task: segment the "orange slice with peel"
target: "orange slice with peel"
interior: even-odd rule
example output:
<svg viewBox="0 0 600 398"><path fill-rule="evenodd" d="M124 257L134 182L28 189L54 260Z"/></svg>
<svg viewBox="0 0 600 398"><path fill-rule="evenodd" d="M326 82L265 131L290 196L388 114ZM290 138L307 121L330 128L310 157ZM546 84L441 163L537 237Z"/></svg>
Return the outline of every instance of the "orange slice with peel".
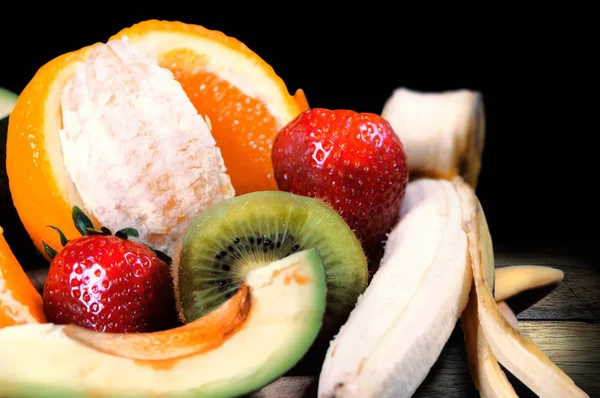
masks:
<svg viewBox="0 0 600 398"><path fill-rule="evenodd" d="M22 324L31 323L45 323L46 320L43 309L43 304L41 296L37 291L21 267L3 236L3 230L0 226L0 328Z"/></svg>
<svg viewBox="0 0 600 398"><path fill-rule="evenodd" d="M298 89L294 95L294 97L299 106L301 111L303 112L309 109L310 109L310 107L307 99L303 89Z"/></svg>
<svg viewBox="0 0 600 398"><path fill-rule="evenodd" d="M216 142L220 149L237 195L262 190L276 190L277 186L273 176L271 157L272 143L278 131L309 106L301 89L295 96L290 95L284 82L275 72L273 68L241 42L218 31L210 30L200 26L175 22L148 20L122 30L110 39L128 38L131 43L157 59L159 65L172 71L195 106L199 114L208 116Z"/></svg>
<svg viewBox="0 0 600 398"><path fill-rule="evenodd" d="M232 194L231 184L237 195L252 191L278 189L273 177L271 155L272 140L280 129L309 105L302 90L291 96L284 83L267 63L238 40L200 26L174 22L152 20L139 23L123 30L108 41L124 40L159 66L170 70L188 99L199 114L207 117L207 121L231 181L223 182L220 194L208 194L197 183L193 194L208 205ZM103 44L97 43L76 51L59 56L42 66L22 92L9 120L7 147L7 169L13 201L21 220L37 248L43 253L43 241L55 249L60 247L59 236L47 226L59 227L69 239L78 235L71 220L71 206L77 205L88 213L96 228L108 224L106 216L102 217L87 206L90 198L97 199L101 194L87 192L87 201L66 167L65 147L58 134L65 124L65 108L72 112L74 107L64 106L65 88L77 72ZM162 235L173 233L174 227L192 216L172 211L178 200L164 199L164 207L151 209L129 218L134 221L158 213L171 212L171 223L152 222L158 231L150 231L141 238L158 249L168 252L160 246L168 244ZM176 178L163 172L162 178L146 182L156 190L146 194L150 197L178 191L181 198L186 189L166 187ZM139 200L130 198L105 207L106 211L121 212L137 205ZM192 167L181 167L174 171L167 168L167 173L186 174L186 170L203 169L203 164ZM124 174L124 168L114 167L114 171L103 173L110 178ZM143 227L132 225L114 225L113 228L132 226L143 232ZM136 171L142 179L146 169L140 166ZM188 157L202 159L204 154ZM150 80L138 84L153 85ZM80 174L87 171L82 164ZM215 160L210 167L217 168ZM144 126L146 119L137 124Z"/></svg>
<svg viewBox="0 0 600 398"><path fill-rule="evenodd" d="M53 225L59 228L69 237L79 234L71 220L71 202L74 198L74 192L67 182L66 174L60 156L53 156L60 148L58 134L46 134L46 132L57 132L61 128L60 105L61 91L78 63L83 61L94 45L56 57L40 68L22 92L9 118L8 134L6 149L6 167L12 199L21 221L38 249L44 254L42 238L52 247L60 248L60 241L58 236L45 226Z"/></svg>

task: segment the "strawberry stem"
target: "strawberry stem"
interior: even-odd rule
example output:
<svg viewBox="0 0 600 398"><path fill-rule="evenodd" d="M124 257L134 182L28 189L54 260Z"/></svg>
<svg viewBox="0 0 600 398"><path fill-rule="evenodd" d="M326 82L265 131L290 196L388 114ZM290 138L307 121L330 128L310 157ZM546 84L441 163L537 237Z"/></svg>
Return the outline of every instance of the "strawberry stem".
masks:
<svg viewBox="0 0 600 398"><path fill-rule="evenodd" d="M42 241L44 249L46 253L50 258L50 259L54 259L57 253L57 251L52 248L44 241Z"/></svg>
<svg viewBox="0 0 600 398"><path fill-rule="evenodd" d="M139 237L139 235L138 231L134 228L130 227L126 227L116 232L115 235L116 236L123 239L127 239L130 237Z"/></svg>
<svg viewBox="0 0 600 398"><path fill-rule="evenodd" d="M77 206L73 206L72 211L72 217L76 228L82 236L100 235L107 236L111 236L112 234L111 230L103 226L98 230L95 229L91 221L83 211ZM117 231L114 236L126 240L132 237L138 238L139 236L137 229L130 227L126 227ZM153 248L149 245L142 242L142 243L155 253L156 256L170 266L172 263L172 259L161 251ZM42 241L44 249L47 255L52 259L59 253L44 241ZM69 241L64 234L59 228L52 226L47 226L53 229L59 234L61 245L64 247Z"/></svg>
<svg viewBox="0 0 600 398"><path fill-rule="evenodd" d="M88 236L88 228L94 230L94 227L91 221L85 214L78 206L73 206L72 212L72 216L75 226L82 236Z"/></svg>
<svg viewBox="0 0 600 398"><path fill-rule="evenodd" d="M61 245L64 247L69 241L64 234L59 228L52 226L48 226L48 227L53 229L59 234Z"/></svg>

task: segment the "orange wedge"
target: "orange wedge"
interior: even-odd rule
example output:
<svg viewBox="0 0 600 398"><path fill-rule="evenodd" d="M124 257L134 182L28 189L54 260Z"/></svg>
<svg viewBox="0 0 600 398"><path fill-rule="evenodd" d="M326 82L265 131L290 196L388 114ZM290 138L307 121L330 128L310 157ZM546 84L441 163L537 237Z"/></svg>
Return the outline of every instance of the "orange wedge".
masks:
<svg viewBox="0 0 600 398"><path fill-rule="evenodd" d="M43 309L43 302L41 296L37 291L25 273L15 257L3 236L3 230L0 226L0 328L21 324L30 323L45 323L46 321Z"/></svg>
<svg viewBox="0 0 600 398"><path fill-rule="evenodd" d="M78 235L71 218L71 205L77 203L73 186L69 184L60 154L58 131L61 127L60 104L61 92L67 81L72 75L78 63L83 62L94 45L57 57L41 67L22 92L9 118L6 151L6 167L12 199L20 219L36 247L45 255L42 243L43 238L52 248L60 248L59 236L46 225L58 226L69 238Z"/></svg>
<svg viewBox="0 0 600 398"><path fill-rule="evenodd" d="M127 40L131 46L148 56L160 66L170 70L199 114L206 117L230 178L236 195L254 191L277 189L273 174L271 155L273 139L280 129L309 106L302 89L291 95L283 82L266 62L239 41L220 32L206 29L200 26L168 21L149 20L124 29L108 40ZM57 250L61 247L58 234L47 226L51 225L61 229L69 239L78 235L71 220L71 209L74 204L87 210L85 201L66 171L58 132L62 127L61 98L64 89L76 70L101 43L96 44L59 56L41 67L23 91L9 119L7 147L7 171L14 203L21 220L37 248L44 253L42 240ZM106 223L92 211L87 212L97 228ZM154 183L160 190L167 191L163 180ZM171 200L165 203L165 212L176 205ZM172 230L173 225L164 225L167 232ZM124 203L124 207L137 205L137 203ZM194 194L201 195L201 186ZM140 167L140 176L145 171ZM152 240L146 242L156 246ZM123 227L136 225L118 225Z"/></svg>

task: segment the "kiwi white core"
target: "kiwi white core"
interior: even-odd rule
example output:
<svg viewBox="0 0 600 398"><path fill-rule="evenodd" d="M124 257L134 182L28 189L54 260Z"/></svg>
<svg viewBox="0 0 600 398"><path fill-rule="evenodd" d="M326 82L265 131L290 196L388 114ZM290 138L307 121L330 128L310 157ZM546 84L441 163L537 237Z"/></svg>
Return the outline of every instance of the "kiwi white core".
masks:
<svg viewBox="0 0 600 398"><path fill-rule="evenodd" d="M170 71L157 65L155 60L139 51L125 39L110 41L93 49L85 61L78 66L62 91L61 104L62 128L59 135L65 170L72 181L87 213L111 230L131 226L138 229L141 240L171 256L175 241L185 228L189 219L211 205L235 194L219 150L211 134L210 126L197 111Z"/></svg>

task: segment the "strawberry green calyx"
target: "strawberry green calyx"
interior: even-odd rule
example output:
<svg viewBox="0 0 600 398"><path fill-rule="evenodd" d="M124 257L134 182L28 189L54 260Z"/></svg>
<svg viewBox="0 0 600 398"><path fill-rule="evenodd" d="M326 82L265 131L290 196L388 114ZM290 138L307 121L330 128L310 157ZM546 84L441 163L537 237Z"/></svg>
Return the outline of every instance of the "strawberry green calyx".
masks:
<svg viewBox="0 0 600 398"><path fill-rule="evenodd" d="M77 206L73 206L72 211L72 218L76 228L82 236L89 236L96 235L111 236L112 234L111 230L103 226L99 229L95 229L89 217ZM137 229L130 227L126 227L117 231L114 236L122 239L127 240L131 237L138 238L139 236ZM172 259L164 253L142 242L146 246L155 253L157 257L169 265L172 265ZM69 242L69 240L59 228L49 225L48 227L53 229L59 234L61 245L64 248ZM43 246L46 253L53 260L58 251L51 247L44 241L42 241Z"/></svg>

